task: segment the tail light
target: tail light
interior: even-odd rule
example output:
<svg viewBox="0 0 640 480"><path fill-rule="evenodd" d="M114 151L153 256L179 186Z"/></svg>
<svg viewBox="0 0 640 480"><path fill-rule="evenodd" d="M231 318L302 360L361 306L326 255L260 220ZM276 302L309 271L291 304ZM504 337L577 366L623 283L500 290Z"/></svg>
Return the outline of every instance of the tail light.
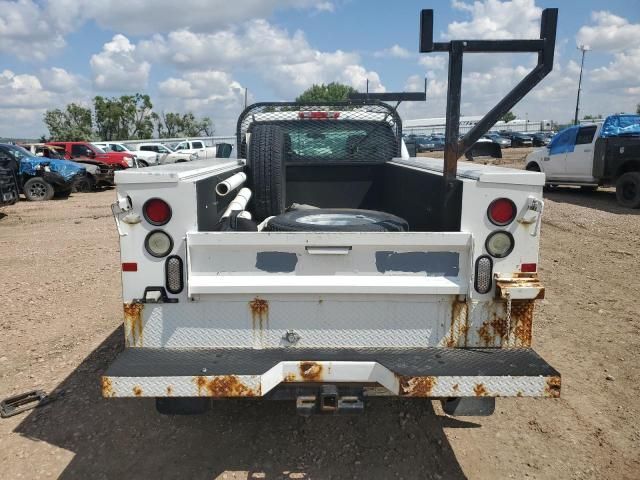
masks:
<svg viewBox="0 0 640 480"><path fill-rule="evenodd" d="M515 218L517 213L516 207L513 201L507 198L498 198L491 203L488 208L487 213L490 222L497 226L505 226L512 222Z"/></svg>
<svg viewBox="0 0 640 480"><path fill-rule="evenodd" d="M173 248L173 240L167 233L162 230L154 230L149 233L145 239L145 248L149 254L157 258L161 258L167 256Z"/></svg>
<svg viewBox="0 0 640 480"><path fill-rule="evenodd" d="M318 111L302 111L297 114L300 119L330 119L328 118L336 119L340 117L340 112Z"/></svg>
<svg viewBox="0 0 640 480"><path fill-rule="evenodd" d="M171 219L172 211L167 202L159 198L152 198L147 200L143 206L143 214L146 221L155 226L165 225Z"/></svg>
<svg viewBox="0 0 640 480"><path fill-rule="evenodd" d="M492 286L492 273L493 261L489 256L483 255L476 260L475 267L475 273L474 286L477 292L481 294L485 294L489 292Z"/></svg>
<svg viewBox="0 0 640 480"><path fill-rule="evenodd" d="M122 265L122 271L125 272L137 272L137 262L123 262Z"/></svg>
<svg viewBox="0 0 640 480"><path fill-rule="evenodd" d="M499 258L504 258L510 254L514 247L514 239L510 232L502 230L495 231L488 236L485 245L486 250L492 257Z"/></svg>
<svg viewBox="0 0 640 480"><path fill-rule="evenodd" d="M178 256L173 255L167 258L165 265L165 273L166 287L169 292L173 294L177 294L181 292L184 286L183 267L183 260Z"/></svg>
<svg viewBox="0 0 640 480"><path fill-rule="evenodd" d="M535 263L522 263L521 266L520 271L524 273L533 273L537 272L537 264Z"/></svg>

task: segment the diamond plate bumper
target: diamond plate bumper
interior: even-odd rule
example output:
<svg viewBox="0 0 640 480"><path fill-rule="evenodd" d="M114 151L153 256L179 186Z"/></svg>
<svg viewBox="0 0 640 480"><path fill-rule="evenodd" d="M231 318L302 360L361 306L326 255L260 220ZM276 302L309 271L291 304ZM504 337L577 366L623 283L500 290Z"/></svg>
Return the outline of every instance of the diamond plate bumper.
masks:
<svg viewBox="0 0 640 480"><path fill-rule="evenodd" d="M531 349L452 349L436 348L414 349L340 349L333 350L293 349L162 349L130 348L121 353L102 378L102 393L104 397L257 397L266 395L280 385L298 386L318 384L348 384L374 388L383 387L388 395L441 398L446 397L516 396L539 397L559 397L561 381L559 373Z"/></svg>

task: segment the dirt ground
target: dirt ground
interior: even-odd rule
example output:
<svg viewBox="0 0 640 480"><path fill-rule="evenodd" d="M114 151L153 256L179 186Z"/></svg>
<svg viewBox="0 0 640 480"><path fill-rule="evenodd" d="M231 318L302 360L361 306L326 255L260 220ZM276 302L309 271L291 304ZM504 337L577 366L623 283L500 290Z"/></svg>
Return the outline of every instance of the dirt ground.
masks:
<svg viewBox="0 0 640 480"><path fill-rule="evenodd" d="M157 415L152 399L101 399L98 378L122 346L118 240L109 207L114 191L73 195L70 199L42 203L21 202L0 212L0 279L3 293L0 320L0 398L32 389L63 390L65 396L47 406L0 422L0 465L2 478L53 478L316 479L446 479L469 478L640 479L640 323L637 304L639 292L640 212L619 208L610 189L587 194L571 188L548 192L542 232L541 273L547 288L547 298L539 303L534 328L535 349L562 373L562 399L498 399L494 416L455 418L444 415L436 402L377 399L368 402L365 415L353 417L297 417L291 402L221 401L205 416L171 418ZM513 149L504 163L513 163L524 153Z"/></svg>

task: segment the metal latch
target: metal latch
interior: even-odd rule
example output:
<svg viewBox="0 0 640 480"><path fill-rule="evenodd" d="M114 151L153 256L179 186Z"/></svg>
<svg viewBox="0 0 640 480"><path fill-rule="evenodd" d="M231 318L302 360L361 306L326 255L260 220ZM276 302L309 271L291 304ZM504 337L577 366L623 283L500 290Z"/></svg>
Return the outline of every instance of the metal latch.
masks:
<svg viewBox="0 0 640 480"><path fill-rule="evenodd" d="M520 224L527 225L534 225L532 230L530 230L530 235L534 237L538 235L541 219L544 208L544 202L530 195L527 200L527 207L523 214L517 220Z"/></svg>
<svg viewBox="0 0 640 480"><path fill-rule="evenodd" d="M132 207L130 198L128 196L124 198L118 198L111 206L112 213L115 221L119 236L126 236L127 234L123 232L120 226L119 215L120 214L131 210Z"/></svg>

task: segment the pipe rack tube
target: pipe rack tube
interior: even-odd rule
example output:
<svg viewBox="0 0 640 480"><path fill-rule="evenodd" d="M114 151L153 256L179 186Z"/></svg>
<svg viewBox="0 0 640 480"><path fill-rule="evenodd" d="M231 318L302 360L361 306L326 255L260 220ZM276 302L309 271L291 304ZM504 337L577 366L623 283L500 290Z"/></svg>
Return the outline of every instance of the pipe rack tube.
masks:
<svg viewBox="0 0 640 480"><path fill-rule="evenodd" d="M231 202L221 218L225 218L229 216L232 211L238 210L242 211L245 210L248 203L251 198L252 194L251 190L245 187L240 190L235 198Z"/></svg>
<svg viewBox="0 0 640 480"><path fill-rule="evenodd" d="M225 180L217 184L215 188L216 193L220 196L225 196L232 191L244 184L246 180L246 174L242 172L238 172Z"/></svg>

